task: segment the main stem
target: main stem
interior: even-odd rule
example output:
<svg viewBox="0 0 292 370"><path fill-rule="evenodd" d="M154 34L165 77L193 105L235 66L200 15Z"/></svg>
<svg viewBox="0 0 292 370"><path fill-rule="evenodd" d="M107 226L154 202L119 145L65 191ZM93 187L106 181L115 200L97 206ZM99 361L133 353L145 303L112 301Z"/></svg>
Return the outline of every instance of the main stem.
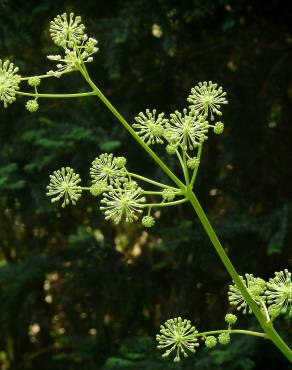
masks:
<svg viewBox="0 0 292 370"><path fill-rule="evenodd" d="M245 287L227 255L201 206L198 200L190 187L186 188L185 184L178 179L175 175L166 165L144 142L137 134L123 117L103 94L90 78L85 67L80 71L85 79L92 88L95 93L134 138L162 169L185 194L192 205L206 232L215 249L226 269L240 291L246 301L251 308L259 323L267 335L278 348L287 358L292 363L292 352L273 327L272 323L267 321Z"/></svg>
<svg viewBox="0 0 292 370"><path fill-rule="evenodd" d="M232 263L226 253L209 221L200 204L194 193L191 190L188 194L188 198L193 207L209 238L226 269L243 296L246 301L251 308L258 321L262 328L266 333L271 340L286 357L292 362L292 352L287 345L279 335L274 328L271 322L267 322L265 317L262 314L259 308L250 295L248 291L242 282Z"/></svg>

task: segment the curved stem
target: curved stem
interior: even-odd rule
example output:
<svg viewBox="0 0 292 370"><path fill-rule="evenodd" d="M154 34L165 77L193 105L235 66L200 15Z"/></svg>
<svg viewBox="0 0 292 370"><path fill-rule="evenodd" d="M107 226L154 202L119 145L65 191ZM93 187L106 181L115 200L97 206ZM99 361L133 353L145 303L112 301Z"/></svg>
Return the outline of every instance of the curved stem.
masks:
<svg viewBox="0 0 292 370"><path fill-rule="evenodd" d="M181 204L186 202L189 200L186 198L171 202L163 202L155 204L156 203L148 204L143 204L143 208L150 207L160 207L158 208L162 207L173 206Z"/></svg>
<svg viewBox="0 0 292 370"><path fill-rule="evenodd" d="M132 177L134 177L145 182L155 185L162 188L172 189L173 190L180 191L180 189L167 185L164 184L147 178L143 176L135 174L136 173L126 172Z"/></svg>
<svg viewBox="0 0 292 370"><path fill-rule="evenodd" d="M204 332L199 332L201 333L196 334L196 337L203 336L207 336L207 335L224 333L233 334L239 334L250 335L260 337L266 339L270 339L266 333L257 332L253 331L236 329L237 330L230 330L226 329L224 330L216 330Z"/></svg>
<svg viewBox="0 0 292 370"><path fill-rule="evenodd" d="M41 98L77 98L96 95L95 91L83 93L65 94L41 94L37 93L37 94L32 93L28 93L19 91L16 91L16 94L24 96L34 97Z"/></svg>
<svg viewBox="0 0 292 370"><path fill-rule="evenodd" d="M194 171L190 182L190 187L192 190L193 186L198 170L199 166L197 166ZM197 158L199 160L200 160L202 151L202 148L203 144L201 144L198 149Z"/></svg>
<svg viewBox="0 0 292 370"><path fill-rule="evenodd" d="M240 291L242 295L248 304L251 308L259 323L262 328L269 337L282 353L292 362L292 352L288 346L279 335L274 328L271 322L267 322L265 317L261 312L259 308L250 295L248 291L242 282L232 263L226 253L209 221L200 204L194 193L191 190L188 194L188 198L193 207L207 234L216 251L229 274Z"/></svg>

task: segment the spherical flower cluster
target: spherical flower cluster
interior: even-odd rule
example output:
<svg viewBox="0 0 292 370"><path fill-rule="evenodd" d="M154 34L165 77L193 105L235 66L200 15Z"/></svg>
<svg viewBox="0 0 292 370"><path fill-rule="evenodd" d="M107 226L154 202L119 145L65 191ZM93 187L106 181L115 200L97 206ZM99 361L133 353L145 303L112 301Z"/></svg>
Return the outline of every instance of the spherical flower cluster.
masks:
<svg viewBox="0 0 292 370"><path fill-rule="evenodd" d="M17 73L19 71L19 67L14 67L14 64L7 60L3 62L0 58L0 101L2 101L5 108L16 100L15 96L18 89L19 91L20 77Z"/></svg>
<svg viewBox="0 0 292 370"><path fill-rule="evenodd" d="M164 116L164 113L160 113L156 118L156 108L152 112L147 108L145 114L141 112L135 118L136 123L132 125L133 127L144 142L148 145L157 143L162 144L163 142L162 136L163 136L165 125L168 121Z"/></svg>
<svg viewBox="0 0 292 370"><path fill-rule="evenodd" d="M219 122L216 123L213 129L215 134L219 135L223 133L224 129L224 125L223 123L219 121Z"/></svg>
<svg viewBox="0 0 292 370"><path fill-rule="evenodd" d="M217 340L215 336L207 336L205 340L205 346L210 349L214 348L217 344Z"/></svg>
<svg viewBox="0 0 292 370"><path fill-rule="evenodd" d="M176 153L177 147L175 145L169 144L166 146L166 150L169 155L174 155Z"/></svg>
<svg viewBox="0 0 292 370"><path fill-rule="evenodd" d="M276 272L274 277L269 279L270 280L266 284L267 289L265 290L266 300L269 305L269 312L272 317L276 317L281 313L287 313L291 314L292 300L292 289L291 274L286 268L284 271Z"/></svg>
<svg viewBox="0 0 292 370"><path fill-rule="evenodd" d="M155 223L155 219L152 216L148 215L146 217L145 215L142 219L142 224L143 226L148 228L153 227Z"/></svg>
<svg viewBox="0 0 292 370"><path fill-rule="evenodd" d="M185 150L189 149L191 150L200 145L207 139L206 133L207 134L209 125L205 118L192 111L188 112L187 109L183 109L183 114L177 111L170 115L170 122L166 124L166 129L164 135L171 145L177 146L181 144Z"/></svg>
<svg viewBox="0 0 292 370"><path fill-rule="evenodd" d="M163 357L167 357L173 352L175 353L174 362L180 361L180 355L183 355L184 357L188 357L188 352L194 353L199 345L196 336L198 332L189 320L183 319L180 317L176 318L167 320L164 324L160 326L160 334L157 334L156 339L158 343L157 348L165 350Z"/></svg>
<svg viewBox="0 0 292 370"><path fill-rule="evenodd" d="M192 169L193 170L199 166L200 162L200 160L198 158L194 157L195 158L190 158L187 160L187 164L188 168Z"/></svg>
<svg viewBox="0 0 292 370"><path fill-rule="evenodd" d="M38 100L28 100L26 104L26 109L30 112L32 113L35 112L39 109L39 105L37 101Z"/></svg>
<svg viewBox="0 0 292 370"><path fill-rule="evenodd" d="M116 184L110 188L108 192L103 193L103 197L101 201L102 206L99 208L104 212L106 220L110 220L117 224L123 219L127 222L131 222L136 221L141 213L143 208L143 204L146 200L142 193L142 189L134 182L126 182L122 184Z"/></svg>
<svg viewBox="0 0 292 370"><path fill-rule="evenodd" d="M124 179L126 172L125 166L120 166L127 163L120 157L114 158L113 154L103 153L93 161L90 169L90 173L93 183L98 183L96 182L104 181L108 184L112 184L117 181Z"/></svg>
<svg viewBox="0 0 292 370"><path fill-rule="evenodd" d="M218 340L220 344L224 345L228 345L230 342L230 335L227 333L222 333L218 336Z"/></svg>
<svg viewBox="0 0 292 370"><path fill-rule="evenodd" d="M211 81L207 82L199 82L198 85L191 89L191 93L187 100L191 103L190 108L191 108L206 116L210 115L212 121L214 119L214 114L222 115L221 109L221 105L227 104L229 102L225 99L226 94L221 87Z"/></svg>
<svg viewBox="0 0 292 370"><path fill-rule="evenodd" d="M34 87L36 87L40 85L41 81L41 79L37 76L32 76L34 77L30 77L28 80L28 85Z"/></svg>
<svg viewBox="0 0 292 370"><path fill-rule="evenodd" d="M106 181L97 181L99 182L95 182L90 188L90 193L94 196L98 196L102 194L104 192L108 190L108 186Z"/></svg>
<svg viewBox="0 0 292 370"><path fill-rule="evenodd" d="M48 190L47 195L53 197L50 202L55 202L60 200L64 197L62 205L63 208L71 202L74 206L81 196L82 188L78 185L81 181L79 174L76 174L72 168L68 167L64 168L64 167L60 170L54 171L52 175L50 175L50 182L47 188Z"/></svg>
<svg viewBox="0 0 292 370"><path fill-rule="evenodd" d="M174 190L170 189L171 188L167 188L162 191L162 198L167 201L171 201L175 198L175 194Z"/></svg>
<svg viewBox="0 0 292 370"><path fill-rule="evenodd" d="M229 325L233 325L235 324L237 320L237 316L233 314L229 313L227 315L226 313L225 320Z"/></svg>
<svg viewBox="0 0 292 370"><path fill-rule="evenodd" d="M264 292L266 283L263 279L254 277L252 274L245 274L245 280L241 275L240 278L242 282L247 289L253 300L259 305L261 301L261 296ZM252 312L251 308L248 305L237 286L235 284L229 286L228 297L230 304L237 306L237 311L242 309L244 314L249 313L251 314Z"/></svg>
<svg viewBox="0 0 292 370"><path fill-rule="evenodd" d="M56 45L63 47L67 46L71 47L75 44L80 44L82 40L84 33L85 27L82 23L80 16L75 16L74 13L67 14L66 12L61 15L57 15L54 19L50 24L50 34L52 38Z"/></svg>

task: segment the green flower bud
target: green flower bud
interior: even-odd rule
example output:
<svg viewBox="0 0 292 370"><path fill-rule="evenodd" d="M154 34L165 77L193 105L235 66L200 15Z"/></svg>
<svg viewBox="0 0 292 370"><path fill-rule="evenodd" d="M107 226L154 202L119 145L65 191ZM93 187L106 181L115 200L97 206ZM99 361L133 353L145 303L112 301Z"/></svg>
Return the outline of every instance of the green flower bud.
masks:
<svg viewBox="0 0 292 370"><path fill-rule="evenodd" d="M162 198L167 201L172 201L175 197L175 192L171 189L164 189L162 192Z"/></svg>
<svg viewBox="0 0 292 370"><path fill-rule="evenodd" d="M34 77L30 77L28 80L29 87L30 86L35 87L40 85L41 81L42 80L38 77L36 76L32 76Z"/></svg>
<svg viewBox="0 0 292 370"><path fill-rule="evenodd" d="M35 100L30 100L28 101L27 101L26 105L26 109L30 112L32 113L37 111L39 109L39 105L37 101Z"/></svg>
<svg viewBox="0 0 292 370"><path fill-rule="evenodd" d="M229 344L230 342L230 335L227 333L222 333L218 336L218 340L220 344L225 345Z"/></svg>
<svg viewBox="0 0 292 370"><path fill-rule="evenodd" d="M216 346L217 342L217 340L215 336L208 336L207 338L206 336L205 345L206 347L210 349Z"/></svg>
<svg viewBox="0 0 292 370"><path fill-rule="evenodd" d="M174 155L176 151L176 147L174 145L170 144L169 144L166 146L166 150L168 154L173 155Z"/></svg>
<svg viewBox="0 0 292 370"><path fill-rule="evenodd" d="M119 168L125 167L127 163L127 159L125 157L121 156L120 157L116 157L114 160L115 165Z"/></svg>
<svg viewBox="0 0 292 370"><path fill-rule="evenodd" d="M144 216L142 219L142 225L145 227L149 228L153 226L154 226L155 222L155 219L151 216Z"/></svg>
<svg viewBox="0 0 292 370"><path fill-rule="evenodd" d="M235 324L237 320L237 316L233 314L228 313L227 315L226 313L225 320L229 325L233 325Z"/></svg>
<svg viewBox="0 0 292 370"><path fill-rule="evenodd" d="M94 184L90 187L90 193L94 196L98 196L107 190L107 183L102 181L101 181Z"/></svg>
<svg viewBox="0 0 292 370"><path fill-rule="evenodd" d="M199 159L194 157L195 158L191 158L187 160L187 164L188 168L192 169L193 170L199 166L200 162L200 160Z"/></svg>
<svg viewBox="0 0 292 370"><path fill-rule="evenodd" d="M215 134L217 134L218 135L223 133L224 129L224 124L221 122L217 122L214 127L213 129Z"/></svg>

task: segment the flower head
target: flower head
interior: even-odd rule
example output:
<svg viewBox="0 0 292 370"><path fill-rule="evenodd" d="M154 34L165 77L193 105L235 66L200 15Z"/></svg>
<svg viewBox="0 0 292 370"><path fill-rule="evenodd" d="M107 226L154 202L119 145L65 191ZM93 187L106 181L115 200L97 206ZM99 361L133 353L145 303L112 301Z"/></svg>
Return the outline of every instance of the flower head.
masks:
<svg viewBox="0 0 292 370"><path fill-rule="evenodd" d="M234 325L237 321L237 316L233 314L229 313L225 315L225 321L230 325Z"/></svg>
<svg viewBox="0 0 292 370"><path fill-rule="evenodd" d="M187 109L183 109L183 114L177 111L171 115L170 122L166 124L166 129L164 135L169 142L173 145L177 146L181 144L186 149L192 149L202 144L207 138L206 134L207 134L209 125L205 118L193 111L188 112Z"/></svg>
<svg viewBox="0 0 292 370"><path fill-rule="evenodd" d="M148 228L153 227L155 223L155 219L151 216L149 215L147 215L143 217L142 220L142 224L143 226Z"/></svg>
<svg viewBox="0 0 292 370"><path fill-rule="evenodd" d="M102 181L106 181L108 184L112 184L117 181L124 179L126 172L125 167L121 167L122 163L126 164L126 161L121 161L120 157L115 158L112 154L103 153L93 161L90 169L90 173L93 183Z"/></svg>
<svg viewBox="0 0 292 370"><path fill-rule="evenodd" d="M16 94L16 90L19 90L20 76L16 73L19 71L18 67L14 67L14 64L7 60L3 62L0 58L0 101L2 101L5 108L16 100L15 96Z"/></svg>
<svg viewBox="0 0 292 370"><path fill-rule="evenodd" d="M141 112L135 118L136 123L132 125L133 127L144 142L149 145L157 143L162 144L163 142L162 136L163 136L165 125L168 121L164 116L164 113L160 113L156 118L156 112L155 108L152 112L148 109L146 109L146 114Z"/></svg>
<svg viewBox="0 0 292 370"><path fill-rule="evenodd" d="M165 357L169 356L172 352L176 352L175 353L174 363L180 361L180 357L181 353L184 357L188 357L188 351L193 353L195 352L195 348L199 346L196 336L198 332L189 320L184 319L184 320L180 317L176 318L167 320L164 324L160 326L160 334L157 334L156 339L158 343L157 348L165 350L164 354L161 356Z"/></svg>
<svg viewBox="0 0 292 370"><path fill-rule="evenodd" d="M40 85L41 81L41 79L37 76L32 76L34 77L30 77L28 80L28 85L34 87L36 87Z"/></svg>
<svg viewBox="0 0 292 370"><path fill-rule="evenodd" d="M223 345L228 345L230 342L230 335L226 332L227 333L223 333L219 334L218 339L219 343Z"/></svg>
<svg viewBox="0 0 292 370"><path fill-rule="evenodd" d="M47 195L53 197L50 202L55 202L60 200L64 198L62 205L63 208L71 202L74 206L81 196L82 188L78 185L81 181L79 174L76 174L72 168L68 167L64 168L64 167L60 170L54 171L52 175L50 175L50 182L47 188L48 190Z"/></svg>
<svg viewBox="0 0 292 370"><path fill-rule="evenodd" d="M26 104L26 109L30 112L32 113L35 112L39 109L39 105L37 101L38 100L28 100Z"/></svg>
<svg viewBox="0 0 292 370"><path fill-rule="evenodd" d="M292 290L291 273L287 269L283 270L285 271L275 272L275 277L271 278L266 284L267 289L265 290L266 300L269 305L269 311L272 316L278 316L282 312L287 312L291 315L292 297Z"/></svg>
<svg viewBox="0 0 292 370"><path fill-rule="evenodd" d="M171 188L167 188L162 191L162 198L167 201L172 201L175 197L176 194L175 194L174 190L170 189Z"/></svg>
<svg viewBox="0 0 292 370"><path fill-rule="evenodd" d="M215 347L217 344L217 340L215 336L207 336L205 340L205 346L210 349Z"/></svg>
<svg viewBox="0 0 292 370"><path fill-rule="evenodd" d="M259 306L261 297L264 291L266 283L263 279L254 277L252 274L245 274L245 280L241 275L240 278L247 289L252 298ZM251 314L252 312L251 308L248 305L237 286L235 284L229 286L228 297L230 304L237 306L237 311L242 309L244 314L248 312Z"/></svg>
<svg viewBox="0 0 292 370"><path fill-rule="evenodd" d="M190 108L191 108L206 116L210 113L211 120L214 120L214 114L222 115L221 109L221 105L227 104L228 102L225 97L227 92L223 92L223 89L216 84L211 81L208 82L204 81L203 83L199 81L198 85L191 89L191 93L187 100L191 103Z"/></svg>
<svg viewBox="0 0 292 370"><path fill-rule="evenodd" d="M57 15L54 19L50 24L50 34L52 38L56 45L63 47L69 45L71 48L73 44L80 44L82 40L84 33L85 27L82 23L80 16L75 16L74 13L67 14L66 12L61 15Z"/></svg>
<svg viewBox="0 0 292 370"><path fill-rule="evenodd" d="M106 220L111 220L117 225L123 218L127 222L132 222L137 220L139 216L142 212L143 206L146 200L144 196L142 196L142 190L136 183L131 181L132 182L125 182L122 184L116 184L107 192L103 193L103 197L101 201L102 206L99 208L104 212Z"/></svg>

